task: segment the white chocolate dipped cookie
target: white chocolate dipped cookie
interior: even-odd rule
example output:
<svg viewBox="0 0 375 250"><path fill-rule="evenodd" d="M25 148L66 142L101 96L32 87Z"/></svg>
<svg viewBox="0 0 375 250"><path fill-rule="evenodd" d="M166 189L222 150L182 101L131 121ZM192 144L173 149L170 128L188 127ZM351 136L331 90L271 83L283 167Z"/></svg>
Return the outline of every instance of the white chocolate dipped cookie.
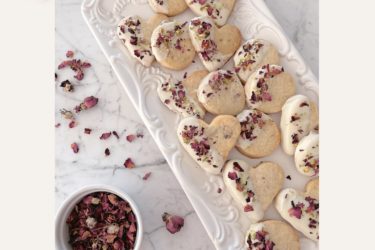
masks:
<svg viewBox="0 0 375 250"><path fill-rule="evenodd" d="M221 26L225 25L226 22L232 11L233 7L235 3L235 0L185 0L187 4L192 11L199 16L207 16L211 18L215 23L216 25Z"/></svg>
<svg viewBox="0 0 375 250"><path fill-rule="evenodd" d="M236 116L239 121L241 126L241 133L239 138L236 144L236 148L242 153L247 156L251 158L257 158L264 157L269 155L277 148L280 143L280 132L276 124L269 115L257 110L244 110Z"/></svg>
<svg viewBox="0 0 375 250"><path fill-rule="evenodd" d="M278 65L272 65L268 64L260 67L250 76L245 85L246 100L249 107L253 109L257 109L263 112L268 113L276 113L280 111L283 105L287 99L295 94L296 90L295 83L291 75L284 71L283 67Z"/></svg>
<svg viewBox="0 0 375 250"><path fill-rule="evenodd" d="M248 249L253 250L300 250L299 236L295 230L290 226L286 223L281 221L275 220L267 220L255 224L251 224L245 238L247 245Z"/></svg>
<svg viewBox="0 0 375 250"><path fill-rule="evenodd" d="M235 71L241 80L242 82L246 82L252 73L254 73L260 66L270 64L279 64L279 57L277 49L269 42L265 40L261 39L250 39L240 46L233 58L235 67Z"/></svg>
<svg viewBox="0 0 375 250"><path fill-rule="evenodd" d="M196 71L191 74L186 78L181 81L173 79L173 78L159 85L157 90L160 100L171 110L178 113L182 114L183 117L194 116L203 119L205 114L205 110L203 106L199 103L197 96L197 89L201 81L209 72L205 70L199 70L201 71Z"/></svg>
<svg viewBox="0 0 375 250"><path fill-rule="evenodd" d="M280 123L282 143L282 146L285 153L292 156L295 152L297 146L301 139L309 133L313 126L311 126L312 122L319 119L314 117L318 115L316 109L314 112L316 105L310 102L309 98L303 95L295 95L288 99L282 107L282 111Z"/></svg>
<svg viewBox="0 0 375 250"><path fill-rule="evenodd" d="M193 117L188 117L182 120L178 126L177 132L180 143L189 154L198 164L202 168L209 173L214 174L219 174L221 171L227 158L229 153L234 146L240 133L240 125L238 121L235 117L228 115L219 115L214 118L210 124L205 123L204 121Z"/></svg>
<svg viewBox="0 0 375 250"><path fill-rule="evenodd" d="M315 176L319 174L319 134L314 132L310 132L307 136L303 137L299 143L295 151L294 157L297 170L302 174L310 177Z"/></svg>
<svg viewBox="0 0 375 250"><path fill-rule="evenodd" d="M181 24L175 21L168 21L160 24L153 32L151 38L151 48L156 60L163 66L169 69L176 70L180 70L185 68L189 66L192 62L195 56L195 51L190 39L188 32L188 27L187 22Z"/></svg>
<svg viewBox="0 0 375 250"><path fill-rule="evenodd" d="M251 167L245 162L241 160L231 160L226 163L223 173L223 177L224 183L235 201L239 203L243 210L253 224L254 223L262 219L265 211L272 202L273 199L281 189L284 181L284 173L281 167L275 163L271 162L262 162L256 166Z"/></svg>
<svg viewBox="0 0 375 250"><path fill-rule="evenodd" d="M175 16L185 11L188 7L185 1L186 0L148 0L148 2L150 6L154 12L164 14L168 16Z"/></svg>
<svg viewBox="0 0 375 250"><path fill-rule="evenodd" d="M168 16L157 14L146 20L144 20L140 17L136 15L124 18L119 23L117 27L117 35L118 37L129 51L130 55L136 59L145 66L148 67L151 65L154 60L154 56L151 48L150 41L152 32L162 21L167 20Z"/></svg>
<svg viewBox="0 0 375 250"><path fill-rule="evenodd" d="M302 233L308 238L318 242L319 239L319 200L315 197L314 197L309 193L303 193L296 190L292 188L286 188L279 193L276 198L275 202L275 206L280 215L296 229Z"/></svg>
<svg viewBox="0 0 375 250"><path fill-rule="evenodd" d="M220 70L209 73L205 78L203 78L198 88L197 94L199 102L204 106L206 110L213 114L220 114L235 115L239 113L244 108L245 104L245 94L244 89L240 81L234 72L229 71L225 70Z"/></svg>
<svg viewBox="0 0 375 250"><path fill-rule="evenodd" d="M210 17L196 17L191 20L189 24L189 33L194 47L198 54L200 59L207 70L210 71L218 70L220 68L226 63L239 47L241 42L241 33L237 27L228 24L218 29Z"/></svg>

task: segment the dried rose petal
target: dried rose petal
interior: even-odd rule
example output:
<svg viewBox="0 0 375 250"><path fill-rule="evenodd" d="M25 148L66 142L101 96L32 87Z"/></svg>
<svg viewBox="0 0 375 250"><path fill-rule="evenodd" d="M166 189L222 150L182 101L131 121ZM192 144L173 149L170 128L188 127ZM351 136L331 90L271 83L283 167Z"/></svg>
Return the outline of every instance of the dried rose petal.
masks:
<svg viewBox="0 0 375 250"><path fill-rule="evenodd" d="M109 138L111 136L112 132L105 132L107 133L103 133L100 137L101 140L105 140Z"/></svg>
<svg viewBox="0 0 375 250"><path fill-rule="evenodd" d="M119 136L117 132L116 131L112 131L112 133L118 140L119 138Z"/></svg>
<svg viewBox="0 0 375 250"><path fill-rule="evenodd" d="M74 52L70 50L69 49L66 53L66 57L69 58L73 57L74 56Z"/></svg>
<svg viewBox="0 0 375 250"><path fill-rule="evenodd" d="M109 156L110 154L110 152L108 148L106 148L105 151L105 156Z"/></svg>
<svg viewBox="0 0 375 250"><path fill-rule="evenodd" d="M55 128L57 128L61 126L61 123L57 123L56 125L55 123Z"/></svg>
<svg viewBox="0 0 375 250"><path fill-rule="evenodd" d="M72 92L74 91L74 87L70 81L68 80L64 80L66 81L61 82L60 87L61 87L65 90L64 91L68 92Z"/></svg>
<svg viewBox="0 0 375 250"><path fill-rule="evenodd" d="M78 124L74 121L76 120L72 120L69 124L69 128L73 128Z"/></svg>
<svg viewBox="0 0 375 250"><path fill-rule="evenodd" d="M76 74L74 77L79 80L82 80L84 76L83 69L86 68L91 67L91 64L87 62L83 62L79 59L70 59L72 60L67 60L60 63L58 67L59 70L64 68L66 67L70 67Z"/></svg>
<svg viewBox="0 0 375 250"><path fill-rule="evenodd" d="M86 134L90 134L92 130L93 129L88 128L84 128L84 133Z"/></svg>
<svg viewBox="0 0 375 250"><path fill-rule="evenodd" d="M147 172L143 177L143 178L141 179L146 180L150 177L151 173L152 172Z"/></svg>
<svg viewBox="0 0 375 250"><path fill-rule="evenodd" d="M292 207L288 210L289 216L294 217L298 218L296 219L301 219L302 213L302 209L304 206L304 204L303 203L299 203L296 205L295 206L293 202L292 203Z"/></svg>
<svg viewBox="0 0 375 250"><path fill-rule="evenodd" d="M235 172L228 172L228 178L232 180L236 180L237 178L237 173Z"/></svg>
<svg viewBox="0 0 375 250"><path fill-rule="evenodd" d="M79 148L77 143L73 143L72 142L71 147L74 153L78 153L79 149Z"/></svg>
<svg viewBox="0 0 375 250"><path fill-rule="evenodd" d="M221 187L220 189L219 187L217 190L218 193L221 193L222 191Z"/></svg>
<svg viewBox="0 0 375 250"><path fill-rule="evenodd" d="M252 206L249 204L248 204L244 206L244 212L249 212L254 210Z"/></svg>
<svg viewBox="0 0 375 250"><path fill-rule="evenodd" d="M184 218L181 217L176 215L171 215L165 212L162 216L163 221L166 223L166 227L168 231L172 234L173 234L180 231L180 230L184 225Z"/></svg>
<svg viewBox="0 0 375 250"><path fill-rule="evenodd" d="M83 102L76 106L74 109L76 113L79 113L80 111L89 109L95 106L98 102L98 98L97 98L93 96L88 96L90 97L86 97Z"/></svg>
<svg viewBox="0 0 375 250"><path fill-rule="evenodd" d="M131 135L126 136L126 140L129 142L131 142L135 140L136 139L136 135L131 134Z"/></svg>
<svg viewBox="0 0 375 250"><path fill-rule="evenodd" d="M131 158L127 158L124 163L125 168L129 168L130 169L135 167L135 165L133 161L132 162Z"/></svg>
<svg viewBox="0 0 375 250"><path fill-rule="evenodd" d="M137 138L143 138L144 136L142 132L137 132Z"/></svg>

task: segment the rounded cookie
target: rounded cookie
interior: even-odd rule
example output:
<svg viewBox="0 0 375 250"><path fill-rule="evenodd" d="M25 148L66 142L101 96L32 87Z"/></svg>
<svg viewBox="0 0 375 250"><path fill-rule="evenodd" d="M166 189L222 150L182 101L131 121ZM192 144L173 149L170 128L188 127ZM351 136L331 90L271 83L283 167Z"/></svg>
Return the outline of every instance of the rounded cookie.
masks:
<svg viewBox="0 0 375 250"><path fill-rule="evenodd" d="M246 82L252 73L254 73L260 66L268 64L279 64L279 59L278 50L269 42L265 40L261 39L250 39L240 46L233 58L234 61L235 71L241 80L242 82Z"/></svg>
<svg viewBox="0 0 375 250"><path fill-rule="evenodd" d="M225 70L220 70L209 73L205 78L203 78L198 88L197 94L199 102L204 106L206 110L213 114L221 114L234 115L239 113L244 108L245 104L245 95L243 87L240 81L237 76L233 72Z"/></svg>
<svg viewBox="0 0 375 250"><path fill-rule="evenodd" d="M283 105L287 99L295 94L296 88L295 83L291 75L284 71L283 67L278 65L271 65L267 64L262 66L258 69L250 76L245 85L246 100L249 107L255 109L259 110L266 113L275 113L280 111Z"/></svg>
<svg viewBox="0 0 375 250"><path fill-rule="evenodd" d="M276 124L271 117L264 113L260 111L256 110L244 110L236 116L239 121L241 126L241 133L239 138L236 144L236 148L242 153L247 156L251 158L257 158L264 157L269 155L277 148L280 143L280 132Z"/></svg>
<svg viewBox="0 0 375 250"><path fill-rule="evenodd" d="M187 22L181 24L175 21L171 21L167 22L164 22L154 29L151 38L151 43L152 51L154 55L156 60L163 66L169 69L178 70L184 69L191 64L195 56L195 51L189 37L188 31L188 27Z"/></svg>
<svg viewBox="0 0 375 250"><path fill-rule="evenodd" d="M148 0L148 2L150 6L154 12L164 14L168 16L175 16L185 11L188 7L185 1L183 0Z"/></svg>
<svg viewBox="0 0 375 250"><path fill-rule="evenodd" d="M295 165L298 171L302 174L310 177L315 176L319 174L319 134L314 132L310 132L307 136L303 137L297 146L294 155Z"/></svg>
<svg viewBox="0 0 375 250"><path fill-rule="evenodd" d="M305 187L307 193L316 199L319 199L319 178L315 178L307 183Z"/></svg>

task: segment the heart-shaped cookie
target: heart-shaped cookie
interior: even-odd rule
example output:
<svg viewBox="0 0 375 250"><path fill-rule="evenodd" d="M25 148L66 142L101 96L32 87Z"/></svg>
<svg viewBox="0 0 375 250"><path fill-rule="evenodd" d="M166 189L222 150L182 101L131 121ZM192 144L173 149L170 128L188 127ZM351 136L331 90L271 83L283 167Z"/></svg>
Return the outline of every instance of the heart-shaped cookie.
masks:
<svg viewBox="0 0 375 250"><path fill-rule="evenodd" d="M254 73L260 66L268 64L279 64L279 57L277 49L269 42L265 40L261 39L250 39L240 46L233 58L235 67L235 71L241 80L242 82L246 82L252 73Z"/></svg>
<svg viewBox="0 0 375 250"><path fill-rule="evenodd" d="M240 125L238 121L235 117L227 115L220 115L215 117L209 125L202 120L192 117L188 117L182 120L179 125L177 131L178 137L182 145L185 149L198 164L201 167L206 171L213 174L219 174L221 171L230 151L234 146L240 133Z"/></svg>
<svg viewBox="0 0 375 250"><path fill-rule="evenodd" d="M286 223L276 220L267 220L259 223L251 224L245 238L247 245L248 249L255 250L259 249L270 250L276 249L283 250L299 250L300 248L299 236L295 230L290 226Z"/></svg>
<svg viewBox="0 0 375 250"><path fill-rule="evenodd" d="M276 198L275 202L275 206L280 215L296 229L301 232L307 237L315 241L319 241L319 200L311 194L312 191L304 193L298 191L292 188L286 188L279 193Z"/></svg>
<svg viewBox="0 0 375 250"><path fill-rule="evenodd" d="M140 17L136 15L125 18L120 21L117 27L117 36L127 48L131 56L137 59L142 64L147 67L151 65L154 59L150 43L151 35L153 30L163 21L168 19L168 17L160 14L156 14L147 20L144 20Z"/></svg>
<svg viewBox="0 0 375 250"><path fill-rule="evenodd" d="M283 67L278 65L271 65L267 64L260 67L250 76L245 85L245 90L248 106L254 109L257 109L263 112L268 113L275 113L280 111L283 105L287 99L295 94L296 88L294 81L291 75L284 71Z"/></svg>
<svg viewBox="0 0 375 250"><path fill-rule="evenodd" d="M308 176L315 176L319 174L319 134L314 132L310 132L310 134L302 138L297 147L295 151L294 160L295 158L295 164L298 171L302 174Z"/></svg>
<svg viewBox="0 0 375 250"><path fill-rule="evenodd" d="M271 162L262 162L256 166L251 167L245 162L241 160L231 160L226 163L223 173L223 180L228 190L236 202L237 201L243 208L243 210L252 222L252 224L262 219L265 211L269 206L274 198L282 187L284 180L284 173L281 167L275 163Z"/></svg>
<svg viewBox="0 0 375 250"><path fill-rule="evenodd" d="M153 32L151 38L151 48L156 60L163 66L169 69L178 70L184 69L191 64L195 56L195 51L189 36L188 31L188 27L187 22L181 24L176 21L162 22Z"/></svg>
<svg viewBox="0 0 375 250"><path fill-rule="evenodd" d="M199 103L197 96L197 89L201 81L208 73L208 71L204 70L194 72L186 78L181 81L176 80L172 78L165 82L159 85L157 90L160 100L171 110L175 112L181 113L183 117L194 116L203 119L205 114L205 110L203 106Z"/></svg>
<svg viewBox="0 0 375 250"><path fill-rule="evenodd" d="M213 114L220 114L235 115L239 113L244 108L245 104L245 94L244 89L240 81L237 76L233 72L225 70L220 70L209 73L205 78L203 78L199 86L197 91L198 99L206 109L208 111Z"/></svg>
<svg viewBox="0 0 375 250"><path fill-rule="evenodd" d="M200 16L207 16L213 19L217 26L223 26L226 22L232 11L233 7L235 3L235 0L185 0L190 9L196 14Z"/></svg>
<svg viewBox="0 0 375 250"><path fill-rule="evenodd" d="M210 17L196 17L191 20L189 24L189 32L192 43L206 69L210 71L218 70L220 68L226 63L239 47L241 42L241 33L237 27L228 24L218 29Z"/></svg>
<svg viewBox="0 0 375 250"><path fill-rule="evenodd" d="M285 153L289 155L294 155L295 151L298 144L304 136L306 136L315 125L318 119L317 116L318 114L316 109L316 105L310 102L309 98L303 95L295 95L288 99L285 103L282 108L282 112L281 116L280 125L282 137L282 146Z"/></svg>
<svg viewBox="0 0 375 250"><path fill-rule="evenodd" d="M179 14L185 11L188 7L184 0L148 0L150 6L154 12L164 14L168 16L174 16Z"/></svg>
<svg viewBox="0 0 375 250"><path fill-rule="evenodd" d="M264 113L258 110L244 110L236 116L239 121L241 126L241 133L236 145L236 148L242 153L251 158L257 158L264 157L271 154L278 146L280 143L280 133L278 128L276 124L271 117Z"/></svg>

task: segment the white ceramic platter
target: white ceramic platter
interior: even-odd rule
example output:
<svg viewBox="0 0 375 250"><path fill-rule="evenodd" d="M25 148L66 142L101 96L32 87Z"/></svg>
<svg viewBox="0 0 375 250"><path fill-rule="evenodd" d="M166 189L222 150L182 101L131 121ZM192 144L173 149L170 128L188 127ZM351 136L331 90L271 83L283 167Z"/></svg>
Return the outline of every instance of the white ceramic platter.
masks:
<svg viewBox="0 0 375 250"><path fill-rule="evenodd" d="M180 79L186 71L189 73L204 68L197 56L194 62L187 70L176 72L163 69L155 62L151 68L146 68L130 57L127 51L117 38L115 32L117 23L125 16L137 14L145 18L150 17L153 13L146 0L85 0L82 5L82 13L89 27L139 114L159 147L196 211L212 241L217 249L246 249L244 236L250 223L247 218L243 215L242 208L236 205L226 190L221 176L212 176L203 171L184 150L180 145L176 133L176 128L180 118L177 114L170 111L162 104L157 95L156 90L159 83L169 78L170 74ZM237 26L246 40L253 37L262 38L270 41L278 48L285 70L293 75L297 83L297 92L306 95L316 102L318 101L318 85L315 77L294 46L286 36L279 25L262 0L237 0L232 14L228 22ZM293 187L302 191L309 178L300 175L295 168L292 157L288 156L279 148L271 156L256 160L252 160L233 150L230 155L230 159L243 159L254 165L263 160L270 160L276 162L283 167L285 175L290 175L292 180L285 179L284 187ZM313 250L318 249L318 245L301 236L302 250ZM281 219L273 205L266 212L265 219ZM174 18L180 21L188 21L195 15L188 9L184 13ZM280 113L272 116L278 124L280 119ZM233 68L232 60L224 68ZM217 191L219 187L223 190L220 195ZM213 117L207 117L208 121Z"/></svg>

